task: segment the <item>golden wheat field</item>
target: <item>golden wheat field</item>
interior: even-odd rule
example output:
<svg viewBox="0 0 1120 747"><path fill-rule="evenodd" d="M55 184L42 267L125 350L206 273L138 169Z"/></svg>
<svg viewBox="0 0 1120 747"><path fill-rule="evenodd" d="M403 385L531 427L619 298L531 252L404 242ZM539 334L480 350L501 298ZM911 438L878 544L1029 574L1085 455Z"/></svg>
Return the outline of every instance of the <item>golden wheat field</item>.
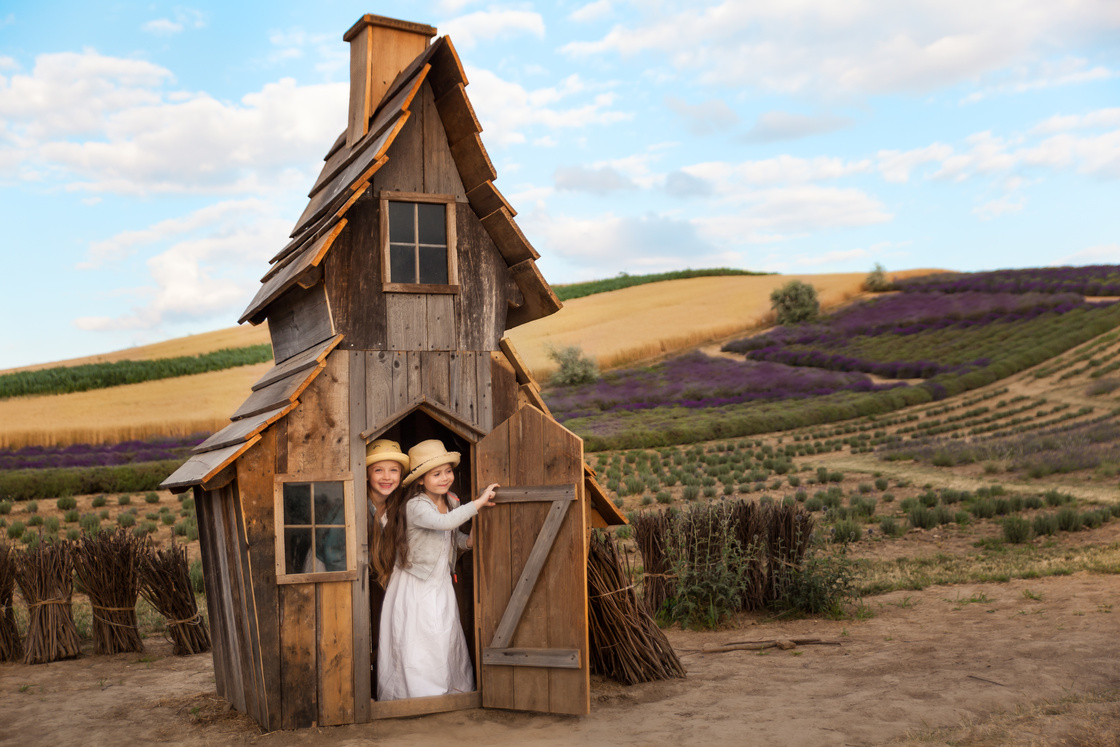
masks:
<svg viewBox="0 0 1120 747"><path fill-rule="evenodd" d="M823 275L718 276L658 282L571 300L555 315L512 330L509 337L539 380L545 380L555 366L548 356L549 347L579 346L604 369L653 359L747 332L772 322L769 296L773 289L795 278L814 285L824 308L834 307L858 296L865 273ZM74 394L16 398L0 401L0 448L79 443L98 443L215 431L223 426L270 364L259 365ZM267 325L255 327L245 325L105 354L27 367L23 370L50 366L192 355L269 341ZM898 278L932 272L926 269L891 273Z"/></svg>

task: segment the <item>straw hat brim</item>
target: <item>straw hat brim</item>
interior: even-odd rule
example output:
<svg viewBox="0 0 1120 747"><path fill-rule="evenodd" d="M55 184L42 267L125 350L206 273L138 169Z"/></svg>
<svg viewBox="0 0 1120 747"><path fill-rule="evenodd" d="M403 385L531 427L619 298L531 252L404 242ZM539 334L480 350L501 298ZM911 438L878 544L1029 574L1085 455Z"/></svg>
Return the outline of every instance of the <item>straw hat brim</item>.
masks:
<svg viewBox="0 0 1120 747"><path fill-rule="evenodd" d="M457 452L448 452L432 458L420 464L407 475L402 481L402 488L408 486L429 471L439 466L446 464L451 464L456 467L460 463L461 455Z"/></svg>
<svg viewBox="0 0 1120 747"><path fill-rule="evenodd" d="M409 460L406 455L399 453L376 453L366 456L366 466L385 461L393 461L399 463L403 469L407 469L409 465Z"/></svg>

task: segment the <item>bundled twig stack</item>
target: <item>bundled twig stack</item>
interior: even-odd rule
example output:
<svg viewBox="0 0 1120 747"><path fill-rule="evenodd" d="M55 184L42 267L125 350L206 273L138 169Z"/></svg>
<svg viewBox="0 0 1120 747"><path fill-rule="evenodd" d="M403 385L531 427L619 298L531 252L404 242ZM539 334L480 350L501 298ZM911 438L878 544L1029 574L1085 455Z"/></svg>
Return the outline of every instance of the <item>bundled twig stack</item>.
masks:
<svg viewBox="0 0 1120 747"><path fill-rule="evenodd" d="M24 660L28 664L39 664L78 656L80 652L80 640L74 623L72 611L73 569L69 542L39 542L20 554L16 566L16 580L29 610L29 625Z"/></svg>
<svg viewBox="0 0 1120 747"><path fill-rule="evenodd" d="M23 649L15 619L13 603L15 584L15 570L16 556L10 545L0 544L0 662L11 661L17 661L23 657Z"/></svg>
<svg viewBox="0 0 1120 747"><path fill-rule="evenodd" d="M638 601L632 584L628 560L624 567L612 535L599 531L592 533L588 561L588 576L591 672L628 684L683 677L685 672L678 657L660 629Z"/></svg>
<svg viewBox="0 0 1120 747"><path fill-rule="evenodd" d="M632 523L635 540L643 560L643 573L642 601L649 615L655 615L667 599L673 595L673 586L669 571L667 556L665 550L669 535L670 517L668 512L643 512L636 517Z"/></svg>
<svg viewBox="0 0 1120 747"><path fill-rule="evenodd" d="M145 599L167 619L169 635L174 647L173 654L183 656L206 652L212 647L206 623L197 606L189 576L189 565L186 552L182 545L173 544L169 547L156 551L150 550L142 558L140 568L140 590Z"/></svg>
<svg viewBox="0 0 1120 747"><path fill-rule="evenodd" d="M767 526L768 530L767 543L768 577L767 582L767 601L777 600L782 594L783 584L789 581L791 573L800 568L809 546L813 528L812 514L797 506L772 505L768 509Z"/></svg>
<svg viewBox="0 0 1120 747"><path fill-rule="evenodd" d="M144 650L137 626L136 603L139 590L139 564L143 551L142 541L123 528L113 533L103 532L93 535L85 534L74 546L73 556L75 569L79 580L89 597L92 609L95 652L99 654L111 654Z"/></svg>
<svg viewBox="0 0 1120 747"><path fill-rule="evenodd" d="M741 600L741 610L751 611L764 607L769 586L766 560L768 531L767 526L767 511L756 502L739 500L730 505L730 525L734 530L734 534L745 554L749 559L745 573L746 577Z"/></svg>

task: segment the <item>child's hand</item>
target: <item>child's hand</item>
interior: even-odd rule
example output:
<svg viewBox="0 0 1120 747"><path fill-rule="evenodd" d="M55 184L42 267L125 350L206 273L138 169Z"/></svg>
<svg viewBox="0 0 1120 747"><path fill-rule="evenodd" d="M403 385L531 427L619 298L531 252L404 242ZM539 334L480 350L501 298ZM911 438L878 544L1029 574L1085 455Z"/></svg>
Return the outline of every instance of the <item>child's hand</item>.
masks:
<svg viewBox="0 0 1120 747"><path fill-rule="evenodd" d="M480 510L485 507L491 507L496 505L493 501L496 490L499 486L499 484L495 483L486 487L477 499L474 500L476 508Z"/></svg>

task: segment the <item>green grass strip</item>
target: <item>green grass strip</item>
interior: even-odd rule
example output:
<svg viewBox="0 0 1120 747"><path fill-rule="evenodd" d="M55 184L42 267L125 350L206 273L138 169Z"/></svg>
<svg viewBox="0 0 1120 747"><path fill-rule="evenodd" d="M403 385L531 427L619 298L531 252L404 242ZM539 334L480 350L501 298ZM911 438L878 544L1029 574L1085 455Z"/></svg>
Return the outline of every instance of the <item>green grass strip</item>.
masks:
<svg viewBox="0 0 1120 747"><path fill-rule="evenodd" d="M618 277L572 284L552 286L558 298L563 301L650 283L673 280L715 276L756 276L774 274L769 273L727 268L714 268L712 269L685 270L643 275L630 275L622 272Z"/></svg>
<svg viewBox="0 0 1120 747"><path fill-rule="evenodd" d="M71 393L210 372L270 361L273 355L271 345L266 343L238 348L228 348L196 356L183 356L150 360L128 360L72 366L63 366L0 375L0 399L22 396Z"/></svg>

